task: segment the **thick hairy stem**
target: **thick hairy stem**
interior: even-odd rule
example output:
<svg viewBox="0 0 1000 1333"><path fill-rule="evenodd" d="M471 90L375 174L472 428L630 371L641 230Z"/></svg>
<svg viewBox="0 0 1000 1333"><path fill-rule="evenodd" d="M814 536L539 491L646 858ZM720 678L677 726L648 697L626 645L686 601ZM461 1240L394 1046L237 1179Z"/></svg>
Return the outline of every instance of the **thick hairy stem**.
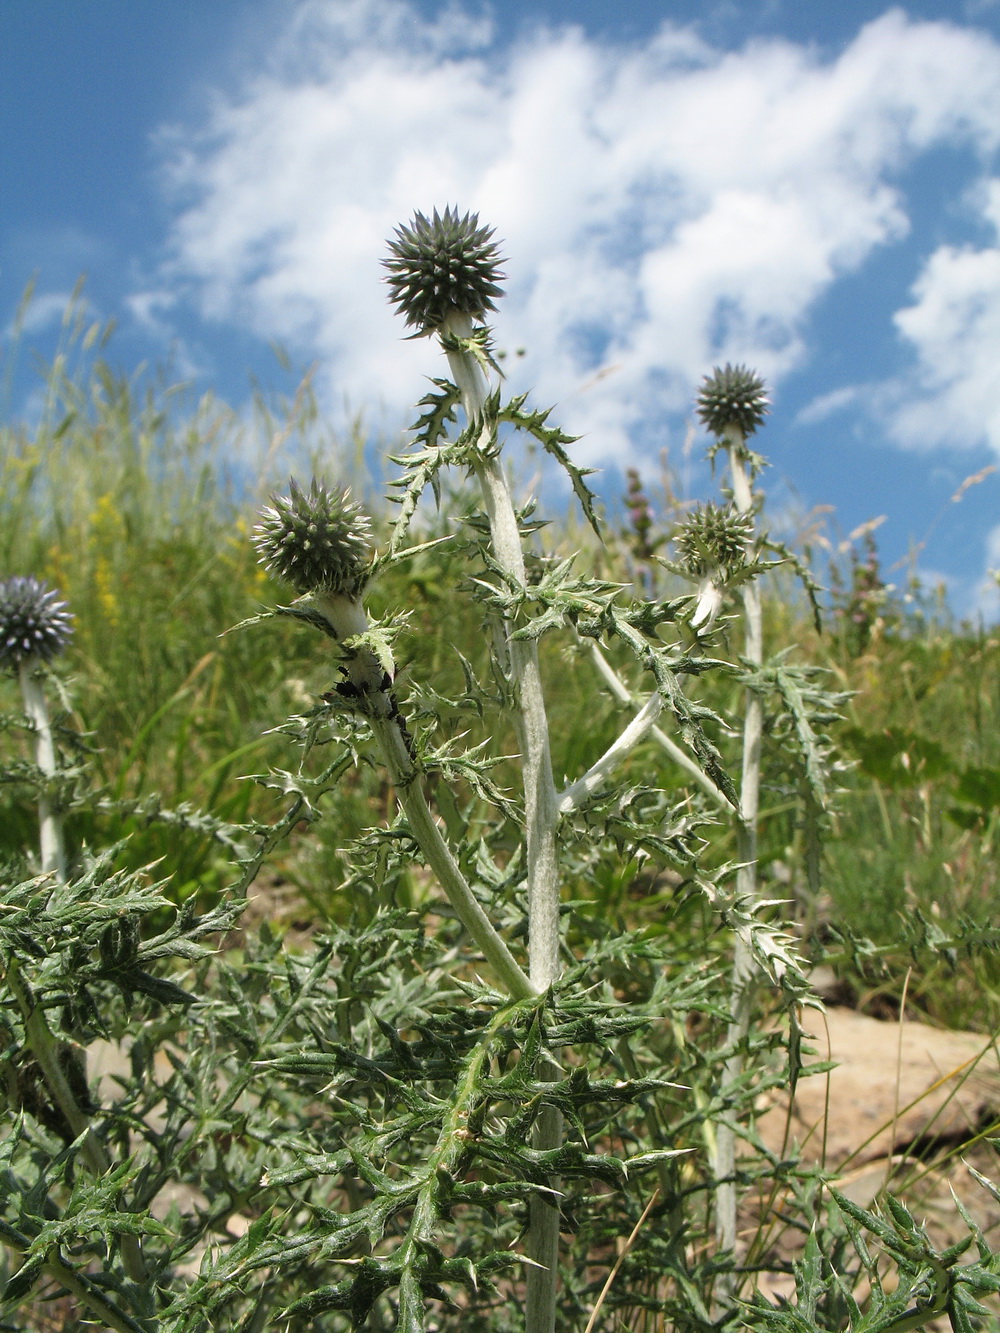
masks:
<svg viewBox="0 0 1000 1333"><path fill-rule="evenodd" d="M384 687L385 669L372 652L362 649L346 662L351 681L368 702L370 722L383 759L412 832L454 910L508 992L516 998L526 998L536 993L536 988L517 963L472 892L433 817L420 784L420 774L409 747L388 689ZM318 593L315 598L317 608L325 617L340 640L366 633L369 624L361 602L343 597Z"/></svg>
<svg viewBox="0 0 1000 1333"><path fill-rule="evenodd" d="M56 775L57 769L54 743L46 700L41 682L33 672L38 663L28 659L20 664L19 676L25 711L34 729L37 766L48 780ZM42 794L38 803L41 869L43 874L53 874L59 882L65 881L66 867L62 822L59 815L53 811L48 797Z"/></svg>
<svg viewBox="0 0 1000 1333"><path fill-rule="evenodd" d="M740 801L742 816L736 824L738 857L737 890L741 899L751 903L757 899L757 833L763 712L759 696L747 689L745 704L742 775ZM756 970L748 945L737 937L732 974L727 1045L732 1049L724 1067L722 1095L732 1088L743 1072L744 1062L741 1048L748 1034L752 1015L753 992ZM716 1193L716 1240L721 1251L735 1249L738 1198L735 1177L735 1134L728 1125L719 1124L716 1142L715 1176L719 1183ZM737 426L730 426L726 434L732 477L734 502L741 513L751 513L754 501L744 458L744 436ZM751 666L760 666L763 660L763 628L760 592L755 581L744 586L745 658ZM732 1283L726 1294L732 1295Z"/></svg>
<svg viewBox="0 0 1000 1333"><path fill-rule="evenodd" d="M529 973L532 984L542 992L558 978L560 967L559 908L559 872L556 845L556 830L559 814L552 772L547 719L536 643L507 638L508 663L519 706L517 723L521 748L526 814L526 849L529 913ZM535 1265L529 1269L527 1284L526 1333L554 1333L560 1212L548 1197L537 1197L531 1204L528 1251ZM484 421L476 470L490 527L494 556L505 572L522 585L527 584L524 557L515 510L501 462L492 451L491 427ZM481 420L490 387L474 354L447 345L449 337L468 338L473 326L468 316L452 316L443 332L447 357L470 426ZM563 1135L560 1113L546 1107L535 1124L534 1145L542 1150L558 1146ZM554 1064L548 1071L553 1078L559 1075Z"/></svg>
<svg viewBox="0 0 1000 1333"><path fill-rule="evenodd" d="M529 955L531 980L540 991L552 983L559 975L559 878L555 839L558 815L551 763L548 729L536 643L508 640L508 659L519 707L518 727L523 754L522 762L527 822L526 845L529 897ZM500 459L491 452L491 427L484 422L476 470L490 527L494 555L498 563L517 583L527 584L521 537L507 480ZM473 354L446 346L449 365L462 396L463 404L470 425L481 419L490 388L481 367ZM468 316L453 316L444 333L467 338L473 330Z"/></svg>

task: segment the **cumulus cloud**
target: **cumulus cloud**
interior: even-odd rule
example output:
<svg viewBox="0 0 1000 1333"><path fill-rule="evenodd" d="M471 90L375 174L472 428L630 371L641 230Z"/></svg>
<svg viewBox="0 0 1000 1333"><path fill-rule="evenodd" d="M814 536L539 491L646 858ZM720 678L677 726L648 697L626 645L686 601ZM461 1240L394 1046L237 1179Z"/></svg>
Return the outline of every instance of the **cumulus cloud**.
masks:
<svg viewBox="0 0 1000 1333"><path fill-rule="evenodd" d="M845 386L816 397L795 415L795 425L800 426L814 425L827 420L831 417L852 407L863 397L863 391L857 386Z"/></svg>
<svg viewBox="0 0 1000 1333"><path fill-rule="evenodd" d="M959 614L971 620L981 619L985 622L995 624L1000 620L1000 525L994 525L986 534L983 544L984 559L981 573L965 580L958 608Z"/></svg>
<svg viewBox="0 0 1000 1333"><path fill-rule="evenodd" d="M913 289L914 303L895 315L896 327L915 352L916 366L913 375L895 387L899 401L892 424L893 433L901 442L921 445L987 443L1000 454L1000 249L945 246L938 247L927 261ZM982 194L982 213L1000 242L1000 180L990 180Z"/></svg>
<svg viewBox="0 0 1000 1333"><path fill-rule="evenodd" d="M42 293L33 293L16 318L9 323L6 330L6 336L12 338L25 334L36 334L64 322L71 310L81 316L88 312L89 307L82 298L70 291L55 291Z"/></svg>
<svg viewBox="0 0 1000 1333"><path fill-rule="evenodd" d="M382 408L396 421L421 392L421 375L440 373L440 359L429 344L407 342L386 303L379 260L394 224L437 205L476 209L503 237L510 282L496 326L501 347L528 349L515 374L545 403L561 400L563 424L586 435L580 447L586 461L628 460L688 405L697 379L719 360L749 361L773 382L801 364L808 353L808 316L839 275L858 269L875 248L903 237L909 225L900 176L917 155L934 146L957 143L986 154L1000 139L1000 49L983 34L942 23L913 22L897 9L867 25L834 60L785 40L756 41L739 51L716 50L689 28L666 24L644 46L598 44L576 28L540 29L504 42L486 19L450 7L430 23L403 0L299 0L270 59L230 95L218 97L205 130L169 139L169 177L180 204L170 240L169 277L184 279L205 316L236 323L320 357L330 400ZM1000 291L1000 259L941 251L930 260L913 312L900 312L899 327L919 348L930 347L940 275L947 270L954 325L966 317L977 281Z"/></svg>

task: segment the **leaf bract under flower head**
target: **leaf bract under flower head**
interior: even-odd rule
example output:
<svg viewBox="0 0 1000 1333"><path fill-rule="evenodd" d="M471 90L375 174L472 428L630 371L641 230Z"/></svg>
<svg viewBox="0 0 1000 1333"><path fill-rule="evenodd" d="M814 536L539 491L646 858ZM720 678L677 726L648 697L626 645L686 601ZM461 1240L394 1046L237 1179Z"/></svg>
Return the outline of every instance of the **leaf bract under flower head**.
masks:
<svg viewBox="0 0 1000 1333"><path fill-rule="evenodd" d="M351 597L358 596L366 580L372 537L371 521L358 504L350 500L350 490L332 491L314 479L307 493L291 478L288 496L271 496L271 505L263 510L252 538L260 561L268 571L291 583L299 592L328 591Z"/></svg>
<svg viewBox="0 0 1000 1333"><path fill-rule="evenodd" d="M58 592L32 577L17 576L0 581L0 666L15 670L31 657L48 662L64 648L72 632L72 617L65 602L60 601Z"/></svg>
<svg viewBox="0 0 1000 1333"><path fill-rule="evenodd" d="M430 219L418 211L410 224L396 227L396 239L389 241L390 257L382 261L389 273L390 298L405 316L407 325L416 326L419 334L432 333L444 323L449 314L458 313L477 319L496 307L493 300L504 293L498 283L505 275L499 270L502 261L496 244L492 240L495 229L479 225L478 213L459 216L458 211L449 207L440 215L436 209Z"/></svg>
<svg viewBox="0 0 1000 1333"><path fill-rule="evenodd" d="M697 401L697 414L702 421L717 437L721 437L729 426L737 426L745 437L753 434L762 423L769 409L769 402L764 381L754 372L744 365L731 366L728 362L724 368L715 367L712 375L705 377Z"/></svg>

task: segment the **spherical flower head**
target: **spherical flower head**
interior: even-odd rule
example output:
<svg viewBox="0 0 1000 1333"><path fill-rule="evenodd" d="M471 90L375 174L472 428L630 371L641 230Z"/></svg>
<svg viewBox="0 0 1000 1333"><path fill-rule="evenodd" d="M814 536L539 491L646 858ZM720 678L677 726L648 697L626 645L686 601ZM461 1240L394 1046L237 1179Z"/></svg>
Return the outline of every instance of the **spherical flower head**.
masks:
<svg viewBox="0 0 1000 1333"><path fill-rule="evenodd" d="M737 426L745 437L753 434L762 423L769 409L765 383L758 375L743 365L733 366L727 363L724 369L715 368L712 375L705 377L697 402L697 414L713 434L721 438L729 426Z"/></svg>
<svg viewBox="0 0 1000 1333"><path fill-rule="evenodd" d="M407 324L417 327L417 335L434 333L452 312L479 319L488 311L497 309L493 300L504 293L498 283L505 275L500 271L501 257L493 241L494 229L480 225L477 213L460 217L456 209L446 208L442 216L435 210L431 220L418 211L410 224L396 227L396 239L389 242L390 257L382 262L389 272L390 298L405 316Z"/></svg>
<svg viewBox="0 0 1000 1333"><path fill-rule="evenodd" d="M753 538L753 517L749 514L742 514L733 506L720 506L709 502L692 512L674 537L674 543L681 564L692 577L701 578L720 572L725 576L746 563L748 548Z"/></svg>
<svg viewBox="0 0 1000 1333"><path fill-rule="evenodd" d="M263 510L252 537L260 561L268 571L289 582L301 593L312 591L331 592L353 598L358 597L365 583L372 538L371 521L351 499L349 489L341 491L330 490L314 479L307 493L292 479L288 496L271 496L271 505Z"/></svg>
<svg viewBox="0 0 1000 1333"><path fill-rule="evenodd" d="M72 632L72 616L57 592L35 578L15 576L0 581L0 666L15 670L31 658L47 662L63 650Z"/></svg>

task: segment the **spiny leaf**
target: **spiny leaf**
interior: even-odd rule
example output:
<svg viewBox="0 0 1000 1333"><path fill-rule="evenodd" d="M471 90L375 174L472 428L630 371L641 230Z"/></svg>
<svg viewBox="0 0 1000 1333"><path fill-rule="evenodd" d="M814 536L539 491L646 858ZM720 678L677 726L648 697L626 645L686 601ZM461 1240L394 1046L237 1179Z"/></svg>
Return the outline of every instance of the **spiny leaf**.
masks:
<svg viewBox="0 0 1000 1333"><path fill-rule="evenodd" d="M527 398L526 394L510 400L499 412L497 421L510 423L534 437L550 455L554 457L569 475L572 486L586 518L597 535L603 539L598 518L594 509L595 497L585 482L585 477L593 473L595 469L581 468L572 462L564 446L576 442L577 437L566 436L560 429L546 426L546 422L551 410L529 412L523 411Z"/></svg>

